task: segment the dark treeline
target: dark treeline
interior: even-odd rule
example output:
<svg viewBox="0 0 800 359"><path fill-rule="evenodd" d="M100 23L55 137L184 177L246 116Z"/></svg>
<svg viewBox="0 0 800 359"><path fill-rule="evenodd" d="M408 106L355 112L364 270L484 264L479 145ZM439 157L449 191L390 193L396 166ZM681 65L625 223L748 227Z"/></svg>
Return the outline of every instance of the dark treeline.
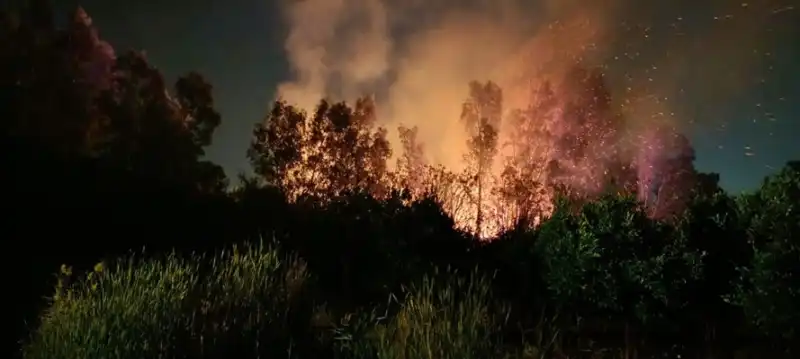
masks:
<svg viewBox="0 0 800 359"><path fill-rule="evenodd" d="M569 158L543 159L529 141L546 135L532 125L547 115L559 93L548 84L537 90L537 103L502 119L502 89L491 83L473 83L461 117L470 136L465 173L453 173L426 162L415 128L400 128L402 148L392 149L368 98L349 104L323 101L310 115L279 100L254 131L249 154L255 174L232 187L220 166L204 160L204 153L222 119L214 108L211 83L192 71L170 86L140 52L119 53L99 38L87 15L79 8L63 28L58 28L46 0L29 0L0 12L0 106L3 176L5 295L13 332L6 340L10 353L27 358L252 358L268 356L367 358L648 358L665 357L724 358L796 357L800 307L800 162L791 162L752 193L733 196L721 190L718 175L696 172L689 143L676 134L679 154L659 160L658 185L643 196L632 164L617 152L602 161L605 167L586 167L596 187L577 184L565 165L601 163L587 156L601 151L585 137L614 138L617 118L609 108L609 95L597 73L576 71L585 97L565 101L566 112L580 131L555 143ZM514 121L513 147L522 155L500 158L497 130L501 121ZM493 179L490 169L496 161L503 161L503 175ZM399 159L395 170L386 165L393 153ZM485 234L490 226L501 228L489 239ZM533 178L546 167L549 179Z"/></svg>

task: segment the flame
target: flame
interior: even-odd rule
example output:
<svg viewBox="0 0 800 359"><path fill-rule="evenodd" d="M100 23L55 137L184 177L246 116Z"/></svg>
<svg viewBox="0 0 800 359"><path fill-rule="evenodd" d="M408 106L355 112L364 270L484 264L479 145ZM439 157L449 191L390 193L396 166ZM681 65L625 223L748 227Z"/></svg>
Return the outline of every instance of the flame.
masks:
<svg viewBox="0 0 800 359"><path fill-rule="evenodd" d="M341 172L340 162L345 160L340 135L329 133L321 136L309 122L320 121L306 116L299 135L299 159L288 167L282 180L289 196L294 199L303 194L315 194L324 198L341 190L361 188L380 198L387 194L386 188L408 189L416 199L429 194L435 195L444 211L452 217L458 229L471 233L482 239L494 238L519 223L536 226L553 214L557 188L570 188L570 194L585 198L601 195L612 180L622 183L617 190L634 189L645 203L650 201L654 178L664 175L664 165L677 155L670 153L682 144L680 137L667 126L632 129L625 126L608 107L607 100L599 99L606 93L600 80L590 71L579 71L577 82L563 81L552 88L548 81L535 85L522 109L512 108L503 113L497 132L496 158L486 173L469 168L466 156L457 170L439 163L408 163L425 159L421 144L412 143L415 137L405 138L399 155L406 161L390 169L380 165L367 168L354 162L344 165L346 174ZM382 129L359 127L359 136L369 136L386 132ZM350 160L357 158L359 154L348 153ZM416 137L416 131L400 130ZM686 154L678 154L676 158L686 158ZM653 216L661 216L658 211L654 209ZM379 156L379 162L389 160Z"/></svg>
<svg viewBox="0 0 800 359"><path fill-rule="evenodd" d="M425 155L432 183L398 180L405 185L411 183L419 195L431 189L461 228L488 236L509 225L511 216L523 215L536 224L551 213L555 186L567 186L589 198L603 191L609 177L627 172L625 182L647 199L655 178L674 172L669 163L671 148L657 143L677 131L667 127L690 123L694 110L687 111L684 102L694 98L708 108L736 98L743 90L752 88L752 79L771 56L776 19L794 8L776 9L768 2L743 4L723 1L697 2L699 9L686 9L687 2L647 2L628 0L432 0L308 0L281 2L281 9L288 27L284 47L292 76L276 87L276 95L309 110L321 97L352 100L366 93L375 94L381 125L392 131L401 124L419 128L419 141L426 145ZM461 106L468 95L467 82L493 80L502 88L505 109L524 109L533 103L529 89L550 80L559 89L557 113L537 119L540 129L522 137L536 145L525 149L534 168L519 176L525 181L514 189L503 176L506 157L514 157L514 149L501 148L481 196L482 228L477 229L477 187L461 179L466 166L462 159L469 135L458 120ZM602 68L614 81L614 109L630 121L610 132L601 125L591 129L574 121L568 107L569 98L585 90L575 86L559 86L575 64ZM500 126L500 144L513 137L515 126ZM402 148L396 136L388 137L397 156ZM731 14L703 23L704 14ZM658 121L667 122L654 135L647 132ZM583 148L576 154L564 143L580 143Z"/></svg>

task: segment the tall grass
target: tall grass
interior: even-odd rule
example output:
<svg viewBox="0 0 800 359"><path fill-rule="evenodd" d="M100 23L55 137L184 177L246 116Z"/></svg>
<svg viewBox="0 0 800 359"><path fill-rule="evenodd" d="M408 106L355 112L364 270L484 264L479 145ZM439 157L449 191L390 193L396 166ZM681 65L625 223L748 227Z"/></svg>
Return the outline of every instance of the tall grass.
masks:
<svg viewBox="0 0 800 359"><path fill-rule="evenodd" d="M23 346L23 357L27 359L158 358L194 357L215 357L223 353L250 354L285 352L292 348L293 318L304 317L299 305L308 275L302 262L294 259L281 260L276 250L261 245L221 252L212 258L192 257L187 259L172 255L159 260L131 258L121 261L109 268L99 267L70 284L66 283L73 275L68 267L62 267L62 277L49 307L41 316L41 323L28 343Z"/></svg>
<svg viewBox="0 0 800 359"><path fill-rule="evenodd" d="M396 314L379 316L372 312L354 320L361 329L360 337L340 336L338 345L345 346L352 357L365 358L394 359L448 359L493 358L501 354L497 335L507 317L507 311L493 306L489 281L475 272L466 278L447 272L443 276L438 273L425 277L420 284L406 289L404 300L399 304L399 309ZM363 322L372 322L371 326L364 327Z"/></svg>
<svg viewBox="0 0 800 359"><path fill-rule="evenodd" d="M214 358L323 357L401 359L496 358L501 356L498 335L508 312L493 305L489 280L475 272L465 277L450 271L432 273L416 285L405 288L400 300L392 299L385 308L329 319L339 323L322 335L312 327L317 311L307 292L308 275L304 263L296 259L282 259L276 250L261 245L223 251L212 257L180 257L173 254L161 259L127 258L107 268L101 266L69 283L68 279L76 277L65 267L50 306L41 316L41 324L22 351L25 359L69 359ZM316 354L308 349L317 345Z"/></svg>

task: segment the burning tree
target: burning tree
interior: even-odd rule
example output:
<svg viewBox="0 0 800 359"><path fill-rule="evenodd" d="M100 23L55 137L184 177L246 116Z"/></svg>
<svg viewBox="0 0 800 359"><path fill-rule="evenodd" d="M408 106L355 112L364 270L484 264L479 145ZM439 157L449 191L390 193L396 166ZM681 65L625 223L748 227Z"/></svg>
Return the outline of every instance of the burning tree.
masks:
<svg viewBox="0 0 800 359"><path fill-rule="evenodd" d="M385 129L377 125L375 105L372 99L360 99L352 105L322 101L311 115L278 100L266 120L256 127L248 155L259 175L267 182L282 188L291 199L301 195L330 198L346 191L361 190L378 197L386 196L390 189L400 187L416 199L433 194L439 203L455 220L459 227L484 238L499 233L517 223L537 225L552 212L555 194L565 194L574 199L593 200L606 193L630 194L637 191L653 217L663 218L675 215L683 209L681 194L690 190L693 183L692 150L685 139L663 128L650 128L648 133L631 136L621 115L615 110L605 78L600 69L588 70L578 66L555 82L546 81L532 88L529 102L524 108L504 112L503 89L493 82L470 82L468 99L463 103L460 119L467 137L463 171L459 172L427 162L417 127L398 127L401 147L395 172L388 171L386 160L392 155ZM496 162L502 152L502 163Z"/></svg>
<svg viewBox="0 0 800 359"><path fill-rule="evenodd" d="M426 187L426 173L430 172L425 158L423 145L418 141L418 127L415 126L410 128L401 125L398 128L399 136L402 147L402 151L396 162L396 178L399 185L404 188L409 190L414 196L418 196L431 189Z"/></svg>
<svg viewBox="0 0 800 359"><path fill-rule="evenodd" d="M552 149L550 125L557 122L561 114L559 106L550 82L544 82L541 86L533 91L531 102L526 109L513 111L507 120L506 127L508 140L503 145L508 152L501 177L501 185L497 190L499 196L506 205L505 207L515 212L510 215L515 222L521 220L531 224L538 223L542 217L552 210L551 194L546 185L548 179L547 166L552 157Z"/></svg>
<svg viewBox="0 0 800 359"><path fill-rule="evenodd" d="M693 165L695 157L694 150L686 137L670 128L663 126L659 126L643 134L640 139L639 152L636 164L639 181L639 199L647 205L649 213L652 217L663 219L671 218L682 213L686 206L691 192L698 180L698 174Z"/></svg>
<svg viewBox="0 0 800 359"><path fill-rule="evenodd" d="M626 160L621 155L620 146L622 118L613 111L611 96L603 74L599 69L587 70L576 66L565 78L557 92L557 97L561 100L562 112L560 121L555 122L552 132L555 137L555 161L551 161L551 176L554 181L565 184L581 196L595 197L608 189L608 185L627 176L618 171L627 168L621 164Z"/></svg>
<svg viewBox="0 0 800 359"><path fill-rule="evenodd" d="M475 223L474 232L478 235L482 235L485 207L485 195L490 184L492 166L497 153L498 137L498 131L501 124L503 112L503 101L502 88L490 81L484 84L476 82L470 83L470 96L463 106L461 118L469 138L467 142L468 150L464 157L467 165L467 171L469 176L468 185L475 189L476 193L468 192L471 196L471 201L475 208Z"/></svg>
<svg viewBox="0 0 800 359"><path fill-rule="evenodd" d="M272 110L265 120L254 129L254 138L247 153L257 173L268 183L282 188L289 197L295 199L299 196L306 195L318 198L329 199L347 191L362 190L379 197L386 194L389 186L386 162L391 155L391 151L384 128L375 126L376 121L374 102L370 99L359 99L352 108L344 102L333 103L323 100L317 107L313 116L309 116L304 112L282 101L276 102Z"/></svg>

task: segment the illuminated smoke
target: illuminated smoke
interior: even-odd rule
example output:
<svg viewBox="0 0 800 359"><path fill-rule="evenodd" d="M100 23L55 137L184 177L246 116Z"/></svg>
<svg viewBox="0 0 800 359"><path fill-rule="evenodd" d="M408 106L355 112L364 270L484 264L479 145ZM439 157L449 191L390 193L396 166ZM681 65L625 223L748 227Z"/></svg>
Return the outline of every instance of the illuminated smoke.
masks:
<svg viewBox="0 0 800 359"><path fill-rule="evenodd" d="M294 77L278 87L276 95L309 110L323 97L349 100L367 94L376 96L381 124L389 129L395 157L403 147L395 131L399 125L418 128L417 140L424 145L428 161L457 173L463 170L468 136L459 120L462 105L469 95L469 81L493 81L502 87L506 116L515 109L526 109L532 102L531 89L549 80L558 89L559 110L582 89L566 81L577 65L600 69L608 83L613 109L625 119L614 126L600 123L585 125L576 122L568 111L541 120L547 134L529 139L543 149L537 159L558 165L558 174L542 166L536 174L549 184L564 183L595 194L601 190L604 178L620 161L635 165L641 187L654 180L661 138L651 128L654 123L665 123L680 130L686 130L695 110L683 102L687 97L710 106L735 96L748 82L765 46L763 40L769 19L779 0L744 6L730 1L716 0L701 3L693 1L650 2L623 0L286 0L283 9L289 28L285 49ZM559 144L570 135L585 142L582 155L573 155ZM499 143L508 142L510 131L501 126ZM501 177L502 161L495 161L493 178ZM551 189L537 195L549 199Z"/></svg>

